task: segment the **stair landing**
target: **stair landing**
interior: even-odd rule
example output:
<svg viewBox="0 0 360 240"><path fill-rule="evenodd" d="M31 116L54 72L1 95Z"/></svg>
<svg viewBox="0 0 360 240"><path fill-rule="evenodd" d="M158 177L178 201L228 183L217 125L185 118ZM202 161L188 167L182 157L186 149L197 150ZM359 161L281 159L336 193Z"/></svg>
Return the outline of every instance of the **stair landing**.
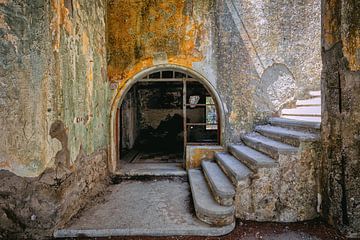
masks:
<svg viewBox="0 0 360 240"><path fill-rule="evenodd" d="M55 231L54 236L58 238L79 237L142 236L162 236L185 235L210 236L221 236L229 233L234 229L235 223L224 227L213 227L201 221L195 216L190 192L189 183L182 178L170 178L150 181L142 181L128 180L116 185L110 186L109 193L82 212L69 223L65 228Z"/></svg>

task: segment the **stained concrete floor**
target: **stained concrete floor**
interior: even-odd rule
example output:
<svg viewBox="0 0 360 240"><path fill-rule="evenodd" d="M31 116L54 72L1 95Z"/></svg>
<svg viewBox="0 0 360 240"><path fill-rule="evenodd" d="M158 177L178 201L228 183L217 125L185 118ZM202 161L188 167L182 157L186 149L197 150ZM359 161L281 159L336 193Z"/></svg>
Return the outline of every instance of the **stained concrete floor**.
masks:
<svg viewBox="0 0 360 240"><path fill-rule="evenodd" d="M55 232L55 237L71 237L86 236L90 237L127 236L145 235L149 236L190 235L215 236L227 234L234 228L235 224L220 228L210 226L198 220L194 214L188 181L183 178L174 177L170 179L155 179L144 181L127 180L115 185L110 186L109 191L101 200L89 207L72 220L68 226Z"/></svg>
<svg viewBox="0 0 360 240"><path fill-rule="evenodd" d="M231 226L226 228L213 228L201 222L195 217L188 183L184 177L160 178L145 178L141 181L137 180L127 180L110 186L107 194L93 200L92 204L74 218L65 229L58 230L54 236L66 239L76 237L80 239L117 239L136 240L140 239L147 240L172 240L176 239L183 240L214 240L218 239L233 240L253 240L257 239L276 240L342 240L346 238L324 223L319 220L286 224L276 223L243 222L238 220L235 229ZM202 237L193 235L204 235ZM211 237L207 235L215 235ZM216 235L224 235L218 237Z"/></svg>
<svg viewBox="0 0 360 240"><path fill-rule="evenodd" d="M150 237L138 236L102 238L96 238L97 240L105 240L109 239L120 240L221 240L260 240L258 239L267 240L345 240L347 238L339 233L329 226L319 220L314 220L305 222L285 224L279 223L244 222L238 221L234 230L229 234L223 236L215 237L187 236ZM96 239L86 237L81 237L82 240L88 239Z"/></svg>

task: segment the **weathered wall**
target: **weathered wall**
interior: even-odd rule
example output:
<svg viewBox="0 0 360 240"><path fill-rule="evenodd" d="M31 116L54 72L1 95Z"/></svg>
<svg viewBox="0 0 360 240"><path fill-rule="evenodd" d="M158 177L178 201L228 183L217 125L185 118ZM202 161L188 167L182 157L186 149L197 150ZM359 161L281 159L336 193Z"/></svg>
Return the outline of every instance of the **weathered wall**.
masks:
<svg viewBox="0 0 360 240"><path fill-rule="evenodd" d="M279 103L275 100L291 97L284 87L288 88L292 94L293 91L301 93L305 90L320 90L321 60L321 1L298 0L286 1L241 0L232 0L240 15L242 28L240 34L243 39L249 38L251 42L246 42L245 44L249 52L255 51L256 54L251 53L251 58L256 58L255 62L259 63L256 67L258 73L261 77L261 81L265 83L262 91L270 91L269 99L276 107ZM269 76L264 72L270 72ZM268 79L272 77L276 79Z"/></svg>
<svg viewBox="0 0 360 240"><path fill-rule="evenodd" d="M52 141L48 133L51 123L57 116L54 108L57 98L54 84L52 48L51 43L51 31L49 27L50 7L46 0L28 1L4 1L0 2L0 93L0 133L2 140L0 144L0 169L7 169L19 175L28 176L34 176L39 174L50 164L51 158L59 148L58 142Z"/></svg>
<svg viewBox="0 0 360 240"><path fill-rule="evenodd" d="M141 1L109 0L108 5L107 30L108 72L109 80L118 84L118 90L122 88L125 82L136 73L151 66L163 64L175 64L194 69L207 78L217 90L225 105L226 133L226 141L239 141L240 134L250 130L255 122L262 121L297 96L303 95L306 90L320 89L321 54L320 45L320 1L277 1L249 0L195 1L191 0L181 1Z"/></svg>
<svg viewBox="0 0 360 240"><path fill-rule="evenodd" d="M234 141L238 141L240 134L251 129L256 122L260 122L277 111L285 104L291 101L297 96L303 95L308 89L320 89L321 56L320 39L321 28L320 13L320 1L274 1L252 0L225 0L217 2L217 21L216 25L217 33L217 85L229 112L227 119L229 127L228 134L236 133L228 137Z"/></svg>
<svg viewBox="0 0 360 240"><path fill-rule="evenodd" d="M55 169L47 169L43 174L38 177L30 178L17 176L9 171L0 170L0 239L49 239L52 235L54 228L60 228L76 214L79 210L83 208L88 201L95 197L98 193L103 192L108 184L107 158L107 153L102 150L94 153L88 156L81 150L74 165L74 170L70 173L57 172Z"/></svg>
<svg viewBox="0 0 360 240"><path fill-rule="evenodd" d="M64 122L68 139L67 146L70 153L66 160L71 162L75 160L81 145L87 153L91 153L100 148L106 148L108 143L108 84L106 80L105 17L105 1L98 1L94 4L84 1L74 1L70 0L52 1L38 0L36 1L4 1L0 2L1 49L2 54L0 70L1 94L1 116L0 120L1 134L5 141L0 144L0 168L9 170L21 176L38 176L46 167L53 166L55 153L60 149L60 143L49 135L50 126L57 119Z"/></svg>
<svg viewBox="0 0 360 240"><path fill-rule="evenodd" d="M323 55L322 100L323 104L322 121L322 131L323 151L322 166L323 172L322 177L324 189L323 196L323 214L333 225L347 232L349 236L355 236L360 237L360 179L359 175L360 163L360 49L360 2L352 0L323 0L323 28L322 37Z"/></svg>
<svg viewBox="0 0 360 240"><path fill-rule="evenodd" d="M109 102L109 89L106 76L105 22L106 6L106 0L92 2L83 0L79 1L66 0L61 1L57 4L52 3L53 18L51 28L53 32L53 48L56 61L56 76L60 86L58 94L59 100L58 115L63 119L68 135L68 145L71 163L75 160L81 145L85 152L89 154L99 149L107 148L109 132L108 110Z"/></svg>
<svg viewBox="0 0 360 240"><path fill-rule="evenodd" d="M136 73L147 67L162 63L166 63L183 65L191 68L194 63L204 61L207 54L211 54L211 35L213 30L211 26L212 16L211 12L213 1L209 0L203 1L193 1L189 0L181 1L174 0L164 1L160 1L144 0L140 1L126 0L108 0L107 32L108 66L108 73L110 81L118 81L123 82Z"/></svg>
<svg viewBox="0 0 360 240"><path fill-rule="evenodd" d="M2 141L0 145L0 179L2 183L0 191L0 237L7 237L13 234L22 234L35 237L51 234L51 229L67 220L82 207L88 198L103 190L107 176L107 155L109 126L108 115L109 95L106 74L105 25L106 4L104 0L92 2L85 0L59 0L55 1L43 0L14 1L4 0L0 2L0 85L0 120Z"/></svg>

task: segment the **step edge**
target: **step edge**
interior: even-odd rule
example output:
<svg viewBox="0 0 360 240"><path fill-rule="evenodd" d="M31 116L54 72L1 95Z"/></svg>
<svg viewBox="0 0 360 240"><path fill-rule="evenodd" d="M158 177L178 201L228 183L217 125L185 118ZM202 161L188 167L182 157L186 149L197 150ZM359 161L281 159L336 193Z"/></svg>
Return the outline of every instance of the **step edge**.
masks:
<svg viewBox="0 0 360 240"><path fill-rule="evenodd" d="M217 195L221 195L227 197L234 197L236 193L234 188L231 189L231 191L224 191L218 188L218 187L215 182L210 176L207 171L205 166L205 169L203 165L204 176L206 174L208 180L209 178L210 183L208 184L211 184L214 188L214 189L217 193L221 193ZM230 183L232 182L229 179ZM220 167L219 167L221 171L222 171ZM224 175L227 177L225 173ZM233 185L232 186L233 188Z"/></svg>
<svg viewBox="0 0 360 240"><path fill-rule="evenodd" d="M320 140L320 135L318 134L305 132L293 130L286 128L278 126L275 126L279 128L286 129L287 129L291 131L308 134L313 135L318 135L316 136L306 137L292 134L288 134L281 132L276 132L270 129L263 129L268 126L272 127L276 127L271 125L259 125L261 126L256 126L255 129L256 132L263 133L263 132L272 135L277 135L283 137L291 138L297 140L305 142L315 142Z"/></svg>
<svg viewBox="0 0 360 240"><path fill-rule="evenodd" d="M173 235L178 236L184 235L185 236L212 236L216 237L225 235L233 231L235 227L235 222L227 225L216 227L211 227L211 229L209 224L209 229L199 231L201 232L199 234L197 230L191 230L187 229L186 231L175 228L171 229L166 232L165 233L161 227L161 229L145 230L141 228L123 229L118 228L100 229L68 229L64 228L60 229L56 229L53 234L53 238L78 238L85 235L92 238L105 238L111 236L111 237L134 236L152 236L156 237Z"/></svg>
<svg viewBox="0 0 360 240"><path fill-rule="evenodd" d="M247 162L255 168L257 169L262 168L271 168L278 167L278 163L273 159L265 154L254 149L250 147L246 146L244 146L258 152L266 158L271 159L271 161L267 162L263 162L261 163L257 161L252 157L251 157L247 154L244 153L237 149L235 144L233 144L229 146L230 151L232 154L241 161L245 161ZM242 157L236 155L240 154L241 156ZM247 158L246 159L242 159L243 158ZM240 159L238 157L242 158Z"/></svg>
<svg viewBox="0 0 360 240"><path fill-rule="evenodd" d="M274 117L269 119L269 123L272 125L282 124L287 126L304 128L308 128L316 130L320 130L321 128L321 124L320 122L316 122L306 121L296 120L278 117Z"/></svg>
<svg viewBox="0 0 360 240"><path fill-rule="evenodd" d="M287 149L281 148L281 149L267 144L262 141L260 141L262 145L264 145L273 150L276 151L281 154L286 154L297 153L299 150L299 148L274 140L264 136L263 137L267 138L272 141L281 143L281 144L289 146ZM256 146L257 142L250 137L251 136L246 135L241 138L245 141L248 141L253 142Z"/></svg>
<svg viewBox="0 0 360 240"><path fill-rule="evenodd" d="M191 175L189 171L189 176L190 186L192 194L193 199L194 207L202 212L206 213L207 215L222 216L226 215L227 216L233 215L235 210L234 207L235 206L223 206L216 202L215 198L214 200L215 204L211 204L215 206L220 210L218 211L214 210L214 208L207 208L203 206L197 201L195 201L197 195L193 193L196 191L192 186L191 188ZM208 190L210 194L213 198L211 191L207 185L207 192ZM201 173L201 170L197 170L200 171ZM206 179L203 180L206 181Z"/></svg>
<svg viewBox="0 0 360 240"><path fill-rule="evenodd" d="M217 161L218 160L222 163L219 163L220 166L220 164L228 170L230 171L230 172L236 180L237 182L245 180L250 177L253 173L252 173L251 169L249 169L246 165L242 163L237 159L235 160L239 161L239 163L244 165L249 171L249 173L245 175L241 175L240 179L239 177L238 179L239 174L238 174L221 159L222 158L218 156L222 153L215 153L215 157ZM232 156L231 154L228 155Z"/></svg>

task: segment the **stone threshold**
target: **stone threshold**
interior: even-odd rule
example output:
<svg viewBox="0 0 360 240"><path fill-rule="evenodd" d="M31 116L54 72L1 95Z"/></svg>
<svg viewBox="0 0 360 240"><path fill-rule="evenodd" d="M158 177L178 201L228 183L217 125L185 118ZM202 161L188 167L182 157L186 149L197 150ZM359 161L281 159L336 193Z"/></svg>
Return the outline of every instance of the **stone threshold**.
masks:
<svg viewBox="0 0 360 240"><path fill-rule="evenodd" d="M220 236L225 235L233 231L235 227L235 223L227 226L221 227L200 227L192 229L184 228L180 226L176 228L172 229L167 228L149 229L138 228L122 229L65 229L57 230L53 233L55 238L59 238L92 237L106 237L129 236L178 236Z"/></svg>

